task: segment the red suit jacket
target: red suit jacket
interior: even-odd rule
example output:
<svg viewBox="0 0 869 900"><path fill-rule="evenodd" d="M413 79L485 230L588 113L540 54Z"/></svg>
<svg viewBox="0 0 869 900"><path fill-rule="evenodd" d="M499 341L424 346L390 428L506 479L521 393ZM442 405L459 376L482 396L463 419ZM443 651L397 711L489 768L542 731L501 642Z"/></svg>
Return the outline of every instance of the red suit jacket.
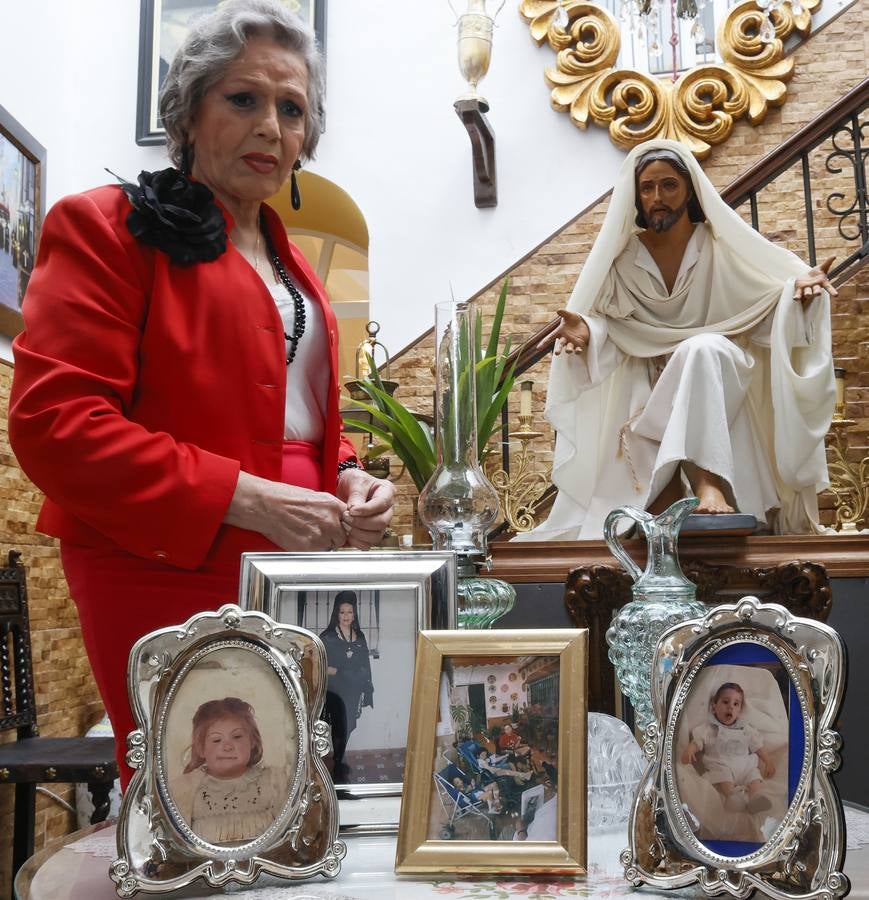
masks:
<svg viewBox="0 0 869 900"><path fill-rule="evenodd" d="M276 549L265 537L221 524L241 471L280 481L287 373L282 323L269 291L231 244L217 260L181 268L164 254L135 241L124 224L131 207L120 186L108 186L60 200L46 216L37 261L23 307L25 330L14 342L15 367L9 414L9 439L22 468L46 496L37 529L79 545L123 548L126 552L185 568L237 566L240 552ZM355 457L353 446L341 434L338 394L336 321L322 286L300 252L288 242L278 215L266 207L267 223L274 245L291 274L322 309L330 342L322 364L330 366L330 385L322 451L323 490L335 493L338 461Z"/></svg>

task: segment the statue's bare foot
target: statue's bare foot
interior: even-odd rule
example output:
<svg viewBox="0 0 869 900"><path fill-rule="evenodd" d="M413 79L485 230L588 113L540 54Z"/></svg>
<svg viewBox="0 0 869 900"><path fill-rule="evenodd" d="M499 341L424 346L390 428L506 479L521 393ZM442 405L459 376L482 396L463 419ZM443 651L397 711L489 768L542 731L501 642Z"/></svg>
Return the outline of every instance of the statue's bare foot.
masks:
<svg viewBox="0 0 869 900"><path fill-rule="evenodd" d="M700 502L695 510L695 514L718 514L735 512L734 508L727 502L724 491L724 483L721 478L705 470L695 467L693 475L693 487Z"/></svg>

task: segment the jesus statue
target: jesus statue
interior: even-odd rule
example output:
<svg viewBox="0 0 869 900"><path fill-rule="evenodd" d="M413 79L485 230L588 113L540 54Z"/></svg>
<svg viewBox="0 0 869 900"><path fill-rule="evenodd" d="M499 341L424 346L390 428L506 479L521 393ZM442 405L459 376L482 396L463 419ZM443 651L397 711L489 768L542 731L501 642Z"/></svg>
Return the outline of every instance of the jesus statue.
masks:
<svg viewBox="0 0 869 900"><path fill-rule="evenodd" d="M819 532L817 493L828 485L824 442L835 400L829 304L836 292L826 277L832 259L815 269L757 233L723 202L690 151L676 141L656 140L638 146L628 156L619 175L602 228L560 319L545 411L557 434L552 479L559 491L548 520L518 540L577 540L601 538L605 516L615 508L631 504L657 513L687 493L700 497L697 513L747 512L776 534Z"/></svg>

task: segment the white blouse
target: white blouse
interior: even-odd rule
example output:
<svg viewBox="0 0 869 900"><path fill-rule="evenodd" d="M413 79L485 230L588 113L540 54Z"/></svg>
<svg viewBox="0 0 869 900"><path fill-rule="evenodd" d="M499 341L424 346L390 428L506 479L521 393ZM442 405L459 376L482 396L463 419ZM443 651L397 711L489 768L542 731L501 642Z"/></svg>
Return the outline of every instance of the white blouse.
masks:
<svg viewBox="0 0 869 900"><path fill-rule="evenodd" d="M306 319L305 330L299 341L296 354L292 363L287 366L287 376L284 439L319 443L324 435L329 383L329 343L324 317L318 305L297 285L304 300ZM270 286L286 335L293 333L295 314L294 301L282 282Z"/></svg>

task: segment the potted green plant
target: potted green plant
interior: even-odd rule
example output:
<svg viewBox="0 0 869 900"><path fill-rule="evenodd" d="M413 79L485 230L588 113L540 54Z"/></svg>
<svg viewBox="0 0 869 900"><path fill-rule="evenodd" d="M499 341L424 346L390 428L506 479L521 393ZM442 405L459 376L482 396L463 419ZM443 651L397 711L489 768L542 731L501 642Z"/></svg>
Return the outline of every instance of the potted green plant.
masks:
<svg viewBox="0 0 869 900"><path fill-rule="evenodd" d="M368 395L369 401L351 400L354 406L367 412L372 422L363 425L356 419L344 418L347 430L370 433L381 443L368 452L370 457L392 452L400 459L418 490L422 490L434 471L436 464L436 451L432 428L419 414L409 410L386 390L374 360L369 357L371 364L371 378L358 381L358 385ZM472 370L476 381L477 443L480 460L486 456L488 442L500 426L500 414L514 383L515 362L509 363L511 336L507 337L503 348L499 347L500 333L507 296L508 280L505 280L499 294L489 339L484 350L482 343L482 313L477 313L474 358L463 365L466 370Z"/></svg>
<svg viewBox="0 0 869 900"><path fill-rule="evenodd" d="M486 720L480 713L469 704L450 704L450 712L456 731L456 738L460 741L479 739L481 737L488 739L488 734L485 729Z"/></svg>

